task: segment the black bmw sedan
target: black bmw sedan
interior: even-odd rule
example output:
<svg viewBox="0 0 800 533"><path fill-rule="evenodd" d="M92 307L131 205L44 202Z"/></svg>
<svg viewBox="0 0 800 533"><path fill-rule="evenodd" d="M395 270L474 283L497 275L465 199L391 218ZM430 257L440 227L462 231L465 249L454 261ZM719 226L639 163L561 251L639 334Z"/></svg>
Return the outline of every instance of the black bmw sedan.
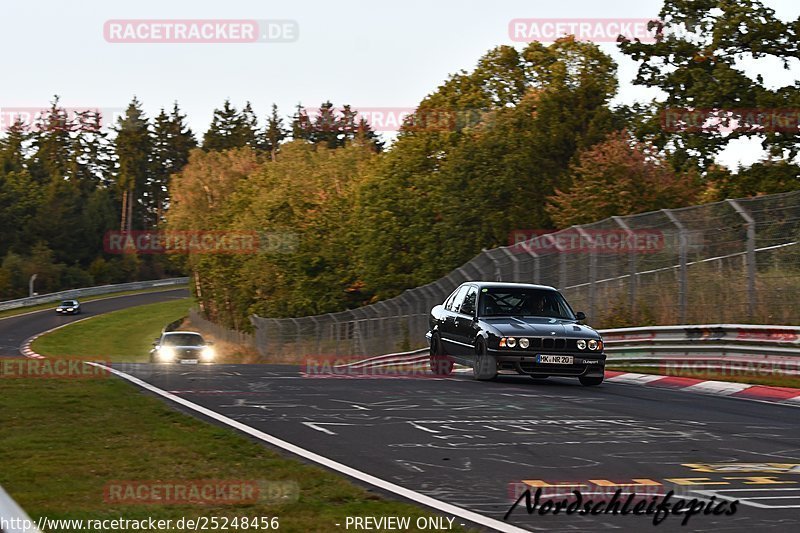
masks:
<svg viewBox="0 0 800 533"><path fill-rule="evenodd" d="M586 317L583 313L574 313L564 297L554 288L540 285L476 281L463 283L441 304L432 308L429 320L430 330L426 335L430 345L430 359L432 372L442 375L451 373L455 363L471 366L475 379L488 380L495 378L499 372L515 372L537 378L553 376L577 377L583 385L599 385L604 379L605 358L602 339L596 330L578 323Z"/></svg>

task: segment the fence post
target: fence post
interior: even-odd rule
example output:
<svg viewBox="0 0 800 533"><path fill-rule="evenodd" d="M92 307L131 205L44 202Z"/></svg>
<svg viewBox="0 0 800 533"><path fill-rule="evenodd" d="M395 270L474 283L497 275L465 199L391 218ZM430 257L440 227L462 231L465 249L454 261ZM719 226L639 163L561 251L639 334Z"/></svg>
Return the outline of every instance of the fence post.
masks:
<svg viewBox="0 0 800 533"><path fill-rule="evenodd" d="M559 283L558 290L565 290L567 282L566 278L567 274L566 263L566 253L561 248L555 239L553 232L542 236L551 242L559 257Z"/></svg>
<svg viewBox="0 0 800 533"><path fill-rule="evenodd" d="M679 324L686 324L687 301L688 295L688 279L687 266L688 242L685 225L673 214L671 210L663 209L662 211L679 230Z"/></svg>
<svg viewBox="0 0 800 533"><path fill-rule="evenodd" d="M749 213L735 200L727 198L726 202L728 202L745 221L747 235L746 252L745 261L746 259L747 277L748 311L747 315L749 319L753 319L756 303L756 289L755 285L756 277L756 259L755 255L756 227L755 221Z"/></svg>
<svg viewBox="0 0 800 533"><path fill-rule="evenodd" d="M513 282L521 282L521 276L519 266L519 259L516 254L511 252L507 247L500 247L500 250L507 254L512 261L513 267ZM499 278L498 281L502 281Z"/></svg>
<svg viewBox="0 0 800 533"><path fill-rule="evenodd" d="M632 319L636 320L637 316L637 303L636 299L637 287L637 263L636 250L634 246L631 246L629 253L629 295L629 305ZM622 228L631 239L635 239L635 235L627 223L620 216L612 216L611 218Z"/></svg>
<svg viewBox="0 0 800 533"><path fill-rule="evenodd" d="M340 351L339 332L339 322L334 313L327 313L327 316L329 316L332 322L331 340L335 341L335 353L332 355L339 355Z"/></svg>
<svg viewBox="0 0 800 533"><path fill-rule="evenodd" d="M582 237L584 237L590 245L589 270L589 278L588 282L589 286L589 316L594 317L596 299L597 259L596 249L593 241L591 237L582 226L576 225L574 227ZM579 244L579 249L581 248Z"/></svg>

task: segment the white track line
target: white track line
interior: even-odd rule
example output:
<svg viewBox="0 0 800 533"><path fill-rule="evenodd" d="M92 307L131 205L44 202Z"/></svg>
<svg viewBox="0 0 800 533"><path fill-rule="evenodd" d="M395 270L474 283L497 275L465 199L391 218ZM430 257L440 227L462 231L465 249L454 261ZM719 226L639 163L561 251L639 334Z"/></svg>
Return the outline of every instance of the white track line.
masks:
<svg viewBox="0 0 800 533"><path fill-rule="evenodd" d="M403 487L345 465L258 430L154 386L135 377L107 366L96 363L87 362L91 365L101 367L149 391L265 442L328 468L436 510L451 515L503 532L516 533L529 533L529 531L518 527L456 506Z"/></svg>

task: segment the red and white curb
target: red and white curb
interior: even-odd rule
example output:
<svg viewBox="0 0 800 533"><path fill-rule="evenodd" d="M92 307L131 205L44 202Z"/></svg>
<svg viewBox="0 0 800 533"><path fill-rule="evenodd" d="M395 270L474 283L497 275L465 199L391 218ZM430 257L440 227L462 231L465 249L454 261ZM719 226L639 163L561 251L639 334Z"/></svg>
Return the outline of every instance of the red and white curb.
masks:
<svg viewBox="0 0 800 533"><path fill-rule="evenodd" d="M605 382L653 387L735 398L768 402L800 407L800 389L784 387L767 386L725 381L706 380L684 377L634 373L606 370L605 375Z"/></svg>
<svg viewBox="0 0 800 533"><path fill-rule="evenodd" d="M25 357L35 359L44 359L44 356L34 351L31 347L32 343L38 338L42 336L67 326L95 318L100 315L87 317L64 324L39 333L25 340L19 351Z"/></svg>

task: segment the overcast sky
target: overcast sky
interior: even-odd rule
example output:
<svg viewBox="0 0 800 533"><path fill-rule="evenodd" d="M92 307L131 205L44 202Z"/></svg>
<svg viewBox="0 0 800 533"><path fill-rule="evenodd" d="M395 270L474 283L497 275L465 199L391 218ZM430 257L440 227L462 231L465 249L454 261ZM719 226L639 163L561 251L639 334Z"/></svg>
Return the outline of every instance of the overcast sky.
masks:
<svg viewBox="0 0 800 533"><path fill-rule="evenodd" d="M415 0L388 2L357 0L322 1L216 0L138 0L134 2L28 0L3 3L2 46L3 83L0 87L0 108L46 106L54 94L59 94L65 107L123 108L136 94L150 117L177 99L199 137L207 128L214 108L228 98L239 107L249 99L262 120L274 101L283 115L290 115L298 102L313 108L326 100L359 108L412 107L454 72L473 68L480 55L500 44L513 44L508 32L509 21L516 18L655 18L662 4L661 0L610 1L580 0L541 1L535 0ZM296 20L300 34L296 41L283 43L145 44L107 42L103 32L106 21L123 19L217 19ZM618 61L621 86L615 103L650 99L654 93L631 85L636 65L618 52L613 42L600 45ZM773 64L752 65L749 73L761 72L770 85L793 84L800 70L797 66L788 74ZM726 164L749 163L761 156L758 149L752 146L730 148L721 160ZM765 0L784 21L800 17L800 0Z"/></svg>

